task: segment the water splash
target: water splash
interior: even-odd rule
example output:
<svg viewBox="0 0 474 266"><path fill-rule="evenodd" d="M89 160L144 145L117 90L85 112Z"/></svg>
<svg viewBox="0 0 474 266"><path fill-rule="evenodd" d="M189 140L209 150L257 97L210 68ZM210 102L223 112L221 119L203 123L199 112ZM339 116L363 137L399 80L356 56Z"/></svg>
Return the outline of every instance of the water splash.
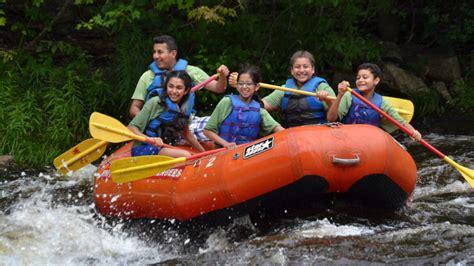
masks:
<svg viewBox="0 0 474 266"><path fill-rule="evenodd" d="M120 230L116 230L102 221L96 212L93 204L87 202L82 191L76 193L74 189L85 186L90 187L91 175L87 170L77 173L68 180L55 180L51 183L50 178L42 178L49 175L39 174L35 176L24 176L20 179L2 183L2 190L8 192L2 193L2 197L16 197L16 203L10 205L6 211L0 214L0 261L9 264L35 264L39 265L52 264L129 264L156 263L169 257L155 245L150 245L135 237L129 235ZM55 196L59 190L65 193L59 201ZM116 229L121 226L115 224Z"/></svg>

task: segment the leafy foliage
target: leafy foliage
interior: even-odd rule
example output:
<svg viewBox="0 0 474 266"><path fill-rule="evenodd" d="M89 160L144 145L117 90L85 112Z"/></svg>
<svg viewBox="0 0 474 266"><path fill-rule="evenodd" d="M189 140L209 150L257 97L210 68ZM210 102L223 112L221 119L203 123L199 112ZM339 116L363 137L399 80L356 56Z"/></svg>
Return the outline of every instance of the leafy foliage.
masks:
<svg viewBox="0 0 474 266"><path fill-rule="evenodd" d="M237 15L236 11L232 9L221 7L223 6L216 6L212 8L210 8L206 6L202 6L191 10L188 14L188 16L189 20L193 21L197 21L201 19L202 19L210 23L215 22L221 25L225 25L225 17L227 16L233 18L235 18Z"/></svg>
<svg viewBox="0 0 474 266"><path fill-rule="evenodd" d="M124 24L132 23L136 20L140 19L142 13L131 4L118 4L114 5L110 4L104 6L104 14L98 14L93 17L89 21L78 24L77 27L79 30L83 28L90 30L97 26L108 28L112 28L121 29Z"/></svg>
<svg viewBox="0 0 474 266"><path fill-rule="evenodd" d="M0 120L3 126L0 130L1 153L14 155L18 163L38 166L43 164L75 143L87 136L87 120L90 113L105 103L106 99L104 91L107 91L100 70L90 73L84 58L77 57L75 61L63 66L54 66L51 58L43 55L37 59L19 56L15 58L17 65L12 62L2 65L2 69L7 75L0 81L0 106L1 104Z"/></svg>
<svg viewBox="0 0 474 266"><path fill-rule="evenodd" d="M306 0L302 1L280 0L261 1L219 0L104 1L84 0L47 1L41 0L0 1L0 55L1 59L0 70L3 74L0 78L0 120L3 125L0 129L0 154L14 154L19 163L35 166L47 164L56 156L88 136L87 120L91 112L97 110L127 121L130 98L139 78L151 61L151 40L154 35L169 34L176 38L179 45L179 55L212 75L221 63L234 70L247 61L260 67L264 83L282 84L289 76L289 58L297 50L307 50L315 54L317 74L330 80L335 72L353 72L353 66L363 61L380 62L382 52L379 40L381 21L386 16L397 18L399 42L414 42L429 47L449 47L460 55L466 73L462 79L454 82L450 88L456 95L454 102L458 109L471 113L474 105L473 80L474 61L472 57L474 19L471 11L474 5L471 0L454 3L440 0L428 1L402 1L388 0L376 1ZM437 94L433 93L413 99L417 105L417 115L443 111L446 107ZM201 90L197 102L197 108L201 115L210 113L222 96ZM260 90L261 97L268 94L270 90Z"/></svg>

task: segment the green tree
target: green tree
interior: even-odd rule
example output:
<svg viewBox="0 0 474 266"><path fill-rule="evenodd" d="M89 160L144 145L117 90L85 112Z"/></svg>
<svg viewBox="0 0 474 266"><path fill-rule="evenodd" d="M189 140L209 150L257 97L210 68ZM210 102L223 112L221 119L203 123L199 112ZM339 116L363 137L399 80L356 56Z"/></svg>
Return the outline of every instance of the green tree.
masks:
<svg viewBox="0 0 474 266"><path fill-rule="evenodd" d="M468 1L453 3L439 0L431 1L418 0L408 1L389 0L377 1L304 0L300 1L282 0L218 0L111 1L77 0L29 0L10 1L0 0L0 55L1 59L0 70L5 74L0 77L0 120L2 124L0 140L2 154L13 154L20 164L38 166L51 163L53 158L78 142L89 137L87 123L90 112L101 111L128 123L128 105L137 81L150 62L153 35L168 34L174 36L179 44L179 55L212 74L220 64L226 64L233 70L246 61L261 67L264 82L280 84L289 76L289 57L297 50L308 50L315 55L317 74L335 83L330 79L336 71L352 73L353 67L364 61L380 61L381 50L380 41L389 38L398 43L415 43L430 47L448 47L460 55L464 71L464 77L452 85L456 92L455 104L464 112L473 111L474 101L472 75L473 63L472 54L474 21L472 11L474 4ZM201 114L209 114L222 95L200 91L197 106ZM391 24L393 36L383 35ZM262 96L271 92L262 90Z"/></svg>

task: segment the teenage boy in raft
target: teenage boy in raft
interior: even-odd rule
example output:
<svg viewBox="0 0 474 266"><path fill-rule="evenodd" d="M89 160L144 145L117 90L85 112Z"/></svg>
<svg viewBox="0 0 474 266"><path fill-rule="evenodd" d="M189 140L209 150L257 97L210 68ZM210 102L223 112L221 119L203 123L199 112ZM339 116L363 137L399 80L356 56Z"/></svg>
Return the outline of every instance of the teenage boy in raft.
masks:
<svg viewBox="0 0 474 266"><path fill-rule="evenodd" d="M371 124L380 127L390 134L398 128L387 120L382 117L372 108L364 103L359 99L353 96L347 89L350 85L348 81L343 81L338 84L338 93L336 99L330 107L327 114L327 121L333 122L339 119L343 124ZM397 121L404 125L413 132L413 139L418 140L422 138L421 134L399 115L388 101L384 100L382 96L375 92L376 87L380 81L381 71L379 67L375 64L369 63L364 63L359 66L357 70L356 81L356 87L354 90Z"/></svg>

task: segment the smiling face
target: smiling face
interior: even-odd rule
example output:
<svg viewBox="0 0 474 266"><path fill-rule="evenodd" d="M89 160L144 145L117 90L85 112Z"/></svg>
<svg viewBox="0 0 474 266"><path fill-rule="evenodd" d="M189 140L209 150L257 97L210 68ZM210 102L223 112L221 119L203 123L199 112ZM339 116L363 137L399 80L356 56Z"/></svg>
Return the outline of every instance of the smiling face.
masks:
<svg viewBox="0 0 474 266"><path fill-rule="evenodd" d="M315 72L314 68L309 59L305 57L298 57L294 62L291 68L291 73L293 77L296 81L298 86L299 87L303 86L309 79L311 79Z"/></svg>
<svg viewBox="0 0 474 266"><path fill-rule="evenodd" d="M356 77L356 85L359 90L363 93L369 93L374 91L380 80L379 77L375 77L373 73L368 69L360 69Z"/></svg>
<svg viewBox="0 0 474 266"><path fill-rule="evenodd" d="M168 47L166 43L155 43L153 49L153 59L159 68L166 70L171 70L176 62L177 51L175 50L169 51Z"/></svg>
<svg viewBox="0 0 474 266"><path fill-rule="evenodd" d="M237 90L239 93L241 99L245 102L250 102L254 94L258 88L258 84L255 84L250 74L248 73L243 73L239 75L239 78L237 84Z"/></svg>
<svg viewBox="0 0 474 266"><path fill-rule="evenodd" d="M171 101L175 103L179 103L183 97L187 94L189 90L186 89L184 82L182 79L175 77L171 77L167 84L167 94Z"/></svg>

